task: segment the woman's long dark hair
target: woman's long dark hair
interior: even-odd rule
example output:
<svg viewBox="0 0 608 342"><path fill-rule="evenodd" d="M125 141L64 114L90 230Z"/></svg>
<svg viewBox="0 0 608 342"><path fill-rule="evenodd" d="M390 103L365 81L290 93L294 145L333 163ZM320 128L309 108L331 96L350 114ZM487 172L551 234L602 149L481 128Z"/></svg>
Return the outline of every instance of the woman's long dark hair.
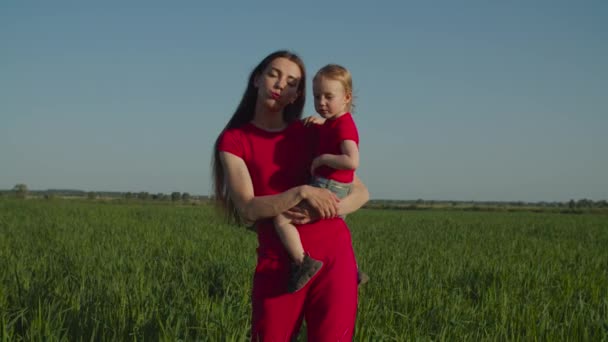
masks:
<svg viewBox="0 0 608 342"><path fill-rule="evenodd" d="M220 137L226 130L239 127L250 122L254 117L258 91L254 84L256 78L262 74L270 63L278 58L285 58L297 64L301 71L301 78L298 85L298 96L294 102L286 106L283 111L283 118L286 123L301 119L302 114L305 101L306 77L305 68L303 62L299 56L292 52L285 50L281 50L272 53L263 59L252 71L249 77L246 90L236 110L229 121L216 140L214 147L214 154L212 162L212 166L214 194L214 200L221 205L227 214L228 218L240 223L242 221L232 200L229 195L225 177L224 169L219 157L219 151L218 146Z"/></svg>

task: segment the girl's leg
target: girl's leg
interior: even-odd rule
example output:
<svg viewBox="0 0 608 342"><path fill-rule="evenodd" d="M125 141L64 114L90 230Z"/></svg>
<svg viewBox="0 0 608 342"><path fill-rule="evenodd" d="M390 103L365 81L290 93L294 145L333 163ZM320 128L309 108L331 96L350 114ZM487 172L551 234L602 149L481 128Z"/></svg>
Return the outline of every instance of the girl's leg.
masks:
<svg viewBox="0 0 608 342"><path fill-rule="evenodd" d="M274 221L275 229L280 238L281 241L291 259L297 264L301 264L304 260L305 252L301 241L300 236L296 228L287 217L282 214L275 217Z"/></svg>
<svg viewBox="0 0 608 342"><path fill-rule="evenodd" d="M303 288L319 271L324 263L320 261L312 258L305 253L298 231L288 218L283 215L279 215L274 219L275 229L290 257L294 262L291 268L289 281L287 287L288 292L296 292Z"/></svg>

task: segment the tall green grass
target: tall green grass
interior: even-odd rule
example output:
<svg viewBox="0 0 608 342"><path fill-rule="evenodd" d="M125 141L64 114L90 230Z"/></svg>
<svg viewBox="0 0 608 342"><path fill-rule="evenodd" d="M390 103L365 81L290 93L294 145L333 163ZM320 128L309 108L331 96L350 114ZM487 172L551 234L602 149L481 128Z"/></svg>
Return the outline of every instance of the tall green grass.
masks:
<svg viewBox="0 0 608 342"><path fill-rule="evenodd" d="M133 203L117 204L55 200L50 201L2 199L0 205L0 335L4 341L25 340L247 340L249 331L251 277L255 262L256 235L224 223L206 206L182 206ZM608 220L605 216L520 213L429 212L362 210L348 217L360 268L370 274L371 282L360 288L356 341L456 340L608 340Z"/></svg>
<svg viewBox="0 0 608 342"><path fill-rule="evenodd" d="M372 281L360 290L361 302L358 319L359 338L374 340L378 337L388 340L430 339L435 340L606 340L608 335L608 221L605 216L568 216L559 214L439 212L388 212L376 211L363 213L352 220L355 245L361 267L370 271Z"/></svg>

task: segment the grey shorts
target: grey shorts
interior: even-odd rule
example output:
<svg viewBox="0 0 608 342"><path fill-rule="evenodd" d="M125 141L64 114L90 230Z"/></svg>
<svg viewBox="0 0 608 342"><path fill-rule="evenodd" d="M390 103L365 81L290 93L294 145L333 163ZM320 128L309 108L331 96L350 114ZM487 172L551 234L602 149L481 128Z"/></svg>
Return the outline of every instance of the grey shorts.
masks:
<svg viewBox="0 0 608 342"><path fill-rule="evenodd" d="M339 182L334 180L316 176L314 176L311 185L317 187L321 188L325 188L331 191L335 194L341 199L347 196L350 192L352 188L352 183L345 183Z"/></svg>
<svg viewBox="0 0 608 342"><path fill-rule="evenodd" d="M347 196L351 191L352 187L352 183L345 183L339 182L334 180L316 176L314 176L311 185L317 187L321 188L325 188L336 194L337 197L341 199ZM347 215L339 216L344 219Z"/></svg>

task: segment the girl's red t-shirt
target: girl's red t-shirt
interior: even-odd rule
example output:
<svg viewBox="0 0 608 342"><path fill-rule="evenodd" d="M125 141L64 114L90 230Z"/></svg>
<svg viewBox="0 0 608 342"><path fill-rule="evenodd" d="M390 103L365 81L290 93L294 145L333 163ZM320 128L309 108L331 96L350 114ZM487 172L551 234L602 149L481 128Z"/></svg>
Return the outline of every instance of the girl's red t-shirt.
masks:
<svg viewBox="0 0 608 342"><path fill-rule="evenodd" d="M326 120L324 124L319 127L319 145L316 155L327 154L342 155L341 145L344 140L352 140L359 146L359 137L357 128L350 113L346 113L335 120ZM354 178L355 170L338 170L325 165L322 165L315 170L315 175L318 176L344 183L351 183Z"/></svg>

